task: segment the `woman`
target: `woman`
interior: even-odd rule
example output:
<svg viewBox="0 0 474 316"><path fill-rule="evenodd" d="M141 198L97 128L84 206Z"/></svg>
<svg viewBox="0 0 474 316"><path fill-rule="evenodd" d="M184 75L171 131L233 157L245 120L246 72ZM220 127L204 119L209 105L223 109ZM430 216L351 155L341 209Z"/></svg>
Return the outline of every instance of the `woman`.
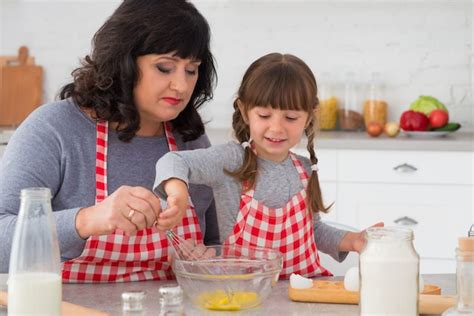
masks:
<svg viewBox="0 0 474 316"><path fill-rule="evenodd" d="M94 36L92 54L84 58L82 66L73 72L74 81L61 89L60 101L41 106L24 121L12 137L2 160L0 171L0 272L6 272L13 233L19 207L19 193L22 188L39 186L50 188L53 196L52 203L57 228L63 267L63 282L109 282L154 279L168 279L173 277L167 261L169 246L164 230L174 228L179 235L209 244L219 243L218 230L212 191L204 186L191 186L191 203L182 220L181 205L175 205L172 196L168 201L168 209L163 213L159 200L151 191L155 175L154 170L156 159L169 151L206 147L210 145L197 109L211 98L216 75L212 54L209 49L210 33L208 23L193 5L184 0L125 0Z"/></svg>

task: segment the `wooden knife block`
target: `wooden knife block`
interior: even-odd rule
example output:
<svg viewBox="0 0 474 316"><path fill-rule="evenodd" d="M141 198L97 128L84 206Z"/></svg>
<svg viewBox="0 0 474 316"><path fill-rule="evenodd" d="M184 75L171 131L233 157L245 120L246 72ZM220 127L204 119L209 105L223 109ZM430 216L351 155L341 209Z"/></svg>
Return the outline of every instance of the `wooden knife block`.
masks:
<svg viewBox="0 0 474 316"><path fill-rule="evenodd" d="M0 58L0 126L17 126L37 107L42 103L43 68L34 64L34 59L28 56L28 47L22 46L16 59L9 57L4 57Z"/></svg>

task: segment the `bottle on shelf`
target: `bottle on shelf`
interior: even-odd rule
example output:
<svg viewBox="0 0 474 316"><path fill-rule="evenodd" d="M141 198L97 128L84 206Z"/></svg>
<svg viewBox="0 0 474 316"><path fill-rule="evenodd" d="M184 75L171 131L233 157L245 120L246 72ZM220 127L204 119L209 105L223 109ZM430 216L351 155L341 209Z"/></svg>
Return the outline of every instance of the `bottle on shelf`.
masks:
<svg viewBox="0 0 474 316"><path fill-rule="evenodd" d="M380 78L380 73L374 72L371 76L371 80L368 89L368 94L366 99L364 103L364 121L366 129L368 129L369 124L374 123L379 124L383 128L387 121L388 109L388 105L385 99L385 91Z"/></svg>
<svg viewBox="0 0 474 316"><path fill-rule="evenodd" d="M319 128L322 130L332 130L336 129L337 123L338 110L339 106L337 97L335 96L334 89L334 84L331 80L331 76L328 72L323 73L318 82L318 88L319 110L318 114L319 122Z"/></svg>
<svg viewBox="0 0 474 316"><path fill-rule="evenodd" d="M344 94L344 102L341 108L338 112L338 116L340 129L348 131L356 131L362 129L363 125L363 118L362 116L358 98L358 93L356 84L353 73L350 72L346 74Z"/></svg>

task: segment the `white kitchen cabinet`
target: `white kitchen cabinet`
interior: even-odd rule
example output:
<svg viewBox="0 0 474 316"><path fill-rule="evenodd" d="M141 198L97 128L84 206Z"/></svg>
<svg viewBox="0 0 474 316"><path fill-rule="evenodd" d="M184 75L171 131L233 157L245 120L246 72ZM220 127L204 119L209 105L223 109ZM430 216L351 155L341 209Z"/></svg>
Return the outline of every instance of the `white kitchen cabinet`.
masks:
<svg viewBox="0 0 474 316"><path fill-rule="evenodd" d="M413 229L415 238L414 244L421 258L420 267L422 273L455 273L454 251L457 245L457 237L466 235L469 228L474 221L474 193L473 176L474 156L472 151L457 152L453 151L382 150L368 150L321 149L316 152L320 159L319 172L324 201L335 199L335 205L327 217L323 214L323 219L362 229L382 220L387 226L404 225ZM308 156L302 148L297 153Z"/></svg>
<svg viewBox="0 0 474 316"><path fill-rule="evenodd" d="M399 151L347 150L338 150L337 211L338 222L363 229L379 221L384 221L387 226L400 225L413 228L415 237L415 246L421 258L421 273L455 273L454 251L457 245L457 237L466 235L469 228L474 221L472 168L474 159L472 152Z"/></svg>
<svg viewBox="0 0 474 316"><path fill-rule="evenodd" d="M355 226L362 229L367 227L379 221L383 221L388 226L403 226L413 229L415 238L414 243L421 260L422 273L438 273L455 272L454 257L454 250L457 245L457 237L465 236L473 220L471 198L472 189L468 186L392 184L352 183L341 183L338 187L338 209L342 211L338 212L338 221L344 224ZM426 264L425 260L429 260L430 265Z"/></svg>

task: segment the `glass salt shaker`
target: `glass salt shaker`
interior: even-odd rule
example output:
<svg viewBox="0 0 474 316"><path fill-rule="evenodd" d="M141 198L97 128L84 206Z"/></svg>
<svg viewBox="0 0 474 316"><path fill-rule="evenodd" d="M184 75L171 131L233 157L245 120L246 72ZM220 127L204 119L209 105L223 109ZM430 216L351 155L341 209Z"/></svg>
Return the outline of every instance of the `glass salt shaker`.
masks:
<svg viewBox="0 0 474 316"><path fill-rule="evenodd" d="M419 268L419 256L413 246L413 231L407 228L397 227L372 227L367 229L366 234L367 242L359 257L360 277L360 315L388 315L409 316L418 315Z"/></svg>
<svg viewBox="0 0 474 316"><path fill-rule="evenodd" d="M21 202L14 233L10 258L8 283L8 314L12 316L19 315L48 315L52 316L61 314L62 289L61 276L61 267L58 242L55 222L52 211L50 188L37 188L21 189Z"/></svg>
<svg viewBox="0 0 474 316"><path fill-rule="evenodd" d="M442 316L474 315L474 225L472 225L467 237L460 237L458 240L458 247L456 250L456 259L457 263L456 267L457 305L445 311Z"/></svg>
<svg viewBox="0 0 474 316"><path fill-rule="evenodd" d="M124 316L140 316L144 315L144 300L146 296L145 291L130 291L128 292L123 292L121 296L122 298L122 310Z"/></svg>
<svg viewBox="0 0 474 316"><path fill-rule="evenodd" d="M160 311L159 316L184 316L183 293L182 288L178 285L169 285L167 286L162 286L159 288L160 300Z"/></svg>

